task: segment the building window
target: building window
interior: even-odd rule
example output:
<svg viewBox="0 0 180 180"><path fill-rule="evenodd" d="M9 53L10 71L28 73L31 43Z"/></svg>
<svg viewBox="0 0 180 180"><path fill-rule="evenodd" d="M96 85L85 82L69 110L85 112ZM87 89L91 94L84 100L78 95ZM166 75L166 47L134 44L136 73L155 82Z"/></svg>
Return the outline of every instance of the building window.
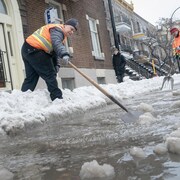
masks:
<svg viewBox="0 0 180 180"><path fill-rule="evenodd" d="M64 24L63 10L64 11L66 11L66 6L63 4L57 2L53 0L45 0L45 3L48 3L49 7L46 9L44 13L45 21L46 24L52 24L50 23L57 24ZM69 48L70 46L70 40L68 37L66 42L65 40L65 45L68 52L71 53Z"/></svg>
<svg viewBox="0 0 180 180"><path fill-rule="evenodd" d="M51 0L46 0L45 2L49 4L48 10L47 8L45 11L45 18L46 24L52 23L56 24L57 23L64 23L63 21L64 17L63 19L62 5L59 3L55 1Z"/></svg>
<svg viewBox="0 0 180 180"><path fill-rule="evenodd" d="M98 84L106 84L105 77L97 77L97 80Z"/></svg>
<svg viewBox="0 0 180 180"><path fill-rule="evenodd" d="M55 23L54 21L55 25L57 23L63 23L63 20L62 9L60 5L53 4L49 4L51 8L52 7L56 13L55 16L56 16L55 19Z"/></svg>
<svg viewBox="0 0 180 180"><path fill-rule="evenodd" d="M63 78L61 79L62 81L62 88L64 89L68 89L72 90L75 89L75 85L74 78Z"/></svg>
<svg viewBox="0 0 180 180"><path fill-rule="evenodd" d="M91 36L92 46L93 49L92 54L95 58L96 59L104 59L104 53L101 52L100 42L99 40L99 36L97 26L98 23L99 25L99 21L89 17L87 14L86 17L87 21L88 19L90 31Z"/></svg>
<svg viewBox="0 0 180 180"><path fill-rule="evenodd" d="M7 11L6 6L3 0L0 0L0 13L5 14L7 14Z"/></svg>

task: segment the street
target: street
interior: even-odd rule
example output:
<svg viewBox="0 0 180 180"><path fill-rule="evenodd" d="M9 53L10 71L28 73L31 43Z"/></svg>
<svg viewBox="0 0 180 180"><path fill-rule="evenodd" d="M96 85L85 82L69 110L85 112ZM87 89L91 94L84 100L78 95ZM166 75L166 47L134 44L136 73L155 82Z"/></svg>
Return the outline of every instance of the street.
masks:
<svg viewBox="0 0 180 180"><path fill-rule="evenodd" d="M159 90L146 94L141 94L141 96L122 100L126 107L135 110L140 103L145 103L151 105L154 109L153 115L157 121L149 124L141 124L137 122L133 123L125 123L121 120L121 116L125 113L122 109L115 104L108 105L100 108L77 114L74 113L63 119L53 119L41 125L27 126L25 131L1 137L0 152L0 165L10 171L14 174L14 180L80 180L79 174L82 166L85 162L89 162L95 160L100 164L109 164L114 167L115 172L115 176L108 179L119 180L146 180L151 179L176 180L180 179L180 156L176 154L168 153L164 155L158 155L153 152L155 146L164 141L164 137L175 129L179 125L180 115L179 108L174 108L173 104L180 100L180 95L173 95L170 90ZM132 147L142 147L147 157L141 159L131 157L129 152ZM174 91L180 90L180 84L175 84ZM99 178L91 178L94 180Z"/></svg>

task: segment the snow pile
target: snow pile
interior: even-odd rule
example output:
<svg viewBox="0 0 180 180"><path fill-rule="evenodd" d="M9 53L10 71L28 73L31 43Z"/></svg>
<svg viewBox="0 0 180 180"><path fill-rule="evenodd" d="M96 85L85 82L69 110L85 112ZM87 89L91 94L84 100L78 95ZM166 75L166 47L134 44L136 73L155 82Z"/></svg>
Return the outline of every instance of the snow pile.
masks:
<svg viewBox="0 0 180 180"><path fill-rule="evenodd" d="M154 110L154 108L152 107L153 106L145 103L140 103L137 108L140 110L142 110L144 112L153 112Z"/></svg>
<svg viewBox="0 0 180 180"><path fill-rule="evenodd" d="M106 96L96 88L93 86L83 87L77 88L72 91L67 89L63 90L63 99L58 99L52 102L50 99L48 89L39 89L33 92L29 91L25 92L21 92L20 90L13 90L11 93L0 91L0 133L7 133L11 131L23 130L26 126L34 125L38 124L39 125L49 120L58 119L68 116L73 113L83 113L88 110L94 108L106 105L113 102ZM120 101L123 99L141 95L143 93L147 93L159 89L162 83L163 77L157 77L150 79L146 79L139 81L133 81L129 79L123 83L115 84L99 85L115 98ZM176 83L180 83L180 75L174 75L173 77ZM144 109L151 110L151 108L144 105ZM140 121L144 121L142 116ZM148 121L153 120L149 117Z"/></svg>
<svg viewBox="0 0 180 180"><path fill-rule="evenodd" d="M162 155L166 153L167 153L168 150L167 149L166 145L163 143L156 145L154 149L154 152L157 154Z"/></svg>
<svg viewBox="0 0 180 180"><path fill-rule="evenodd" d="M173 91L172 94L174 96L180 96L180 90L175 90L177 91Z"/></svg>
<svg viewBox="0 0 180 180"><path fill-rule="evenodd" d="M130 149L130 153L133 157L140 158L145 158L146 156L142 148L136 147L134 147Z"/></svg>
<svg viewBox="0 0 180 180"><path fill-rule="evenodd" d="M156 118L149 112L147 112L141 115L140 116L138 122L141 124L150 125L151 123L156 121Z"/></svg>
<svg viewBox="0 0 180 180"><path fill-rule="evenodd" d="M178 100L174 102L171 106L171 108L174 108L175 109L180 107L180 100ZM177 91L173 91L172 94L174 96L180 96L180 90L175 90Z"/></svg>
<svg viewBox="0 0 180 180"><path fill-rule="evenodd" d="M180 154L180 128L178 128L178 129L174 131L170 134L169 135L166 139L166 143L165 141L168 150L169 152L177 154Z"/></svg>
<svg viewBox="0 0 180 180"><path fill-rule="evenodd" d="M158 145L154 148L154 152L158 154L165 154L168 150L168 152L176 154L180 154L180 128L178 128L178 129L172 132L164 137L165 141L164 143Z"/></svg>
<svg viewBox="0 0 180 180"><path fill-rule="evenodd" d="M150 113L154 112L154 108L152 107L153 106L145 103L141 103L137 106L138 110L145 112L143 113L145 114L141 114L139 117L138 122L140 124L150 125L151 123L156 121L156 118Z"/></svg>
<svg viewBox="0 0 180 180"><path fill-rule="evenodd" d="M174 137L170 137L166 139L167 148L169 152L177 154L180 154L180 138Z"/></svg>
<svg viewBox="0 0 180 180"><path fill-rule="evenodd" d="M99 165L97 161L95 160L94 160L90 162L85 162L82 166L80 171L80 175L81 179L92 178L101 178L114 177L115 174L114 167L111 167L113 166L107 164Z"/></svg>
<svg viewBox="0 0 180 180"><path fill-rule="evenodd" d="M8 170L0 166L0 179L7 180L13 180L14 178L14 174Z"/></svg>
<svg viewBox="0 0 180 180"><path fill-rule="evenodd" d="M172 110L173 109L180 108L180 100L175 102L171 105Z"/></svg>

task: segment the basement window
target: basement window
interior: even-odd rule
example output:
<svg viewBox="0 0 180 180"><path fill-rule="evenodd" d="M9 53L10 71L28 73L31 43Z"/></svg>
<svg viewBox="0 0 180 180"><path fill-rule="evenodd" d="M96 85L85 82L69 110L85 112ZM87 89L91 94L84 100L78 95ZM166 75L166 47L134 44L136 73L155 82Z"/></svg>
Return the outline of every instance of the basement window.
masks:
<svg viewBox="0 0 180 180"><path fill-rule="evenodd" d="M74 78L63 78L61 79L62 81L62 88L64 89L68 89L72 90L75 89L75 83Z"/></svg>
<svg viewBox="0 0 180 180"><path fill-rule="evenodd" d="M106 84L105 77L97 77L97 80L98 84Z"/></svg>

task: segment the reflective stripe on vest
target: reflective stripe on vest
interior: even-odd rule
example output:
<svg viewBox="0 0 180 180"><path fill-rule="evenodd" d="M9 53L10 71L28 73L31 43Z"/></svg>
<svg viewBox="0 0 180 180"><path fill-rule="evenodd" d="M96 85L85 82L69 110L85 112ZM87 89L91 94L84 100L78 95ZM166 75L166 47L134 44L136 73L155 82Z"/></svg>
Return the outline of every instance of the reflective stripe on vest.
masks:
<svg viewBox="0 0 180 180"><path fill-rule="evenodd" d="M53 52L51 51L53 50L52 43L47 40L47 39L42 36L41 36L43 28L42 26L41 28L34 32L32 35L37 41L38 39L38 43L39 41L43 47L44 46L48 51L47 53Z"/></svg>
<svg viewBox="0 0 180 180"><path fill-rule="evenodd" d="M173 47L173 53L177 55L180 55L180 50L175 49L178 48L180 46L180 35L178 37L174 38L172 46ZM180 33L179 33L180 34Z"/></svg>

